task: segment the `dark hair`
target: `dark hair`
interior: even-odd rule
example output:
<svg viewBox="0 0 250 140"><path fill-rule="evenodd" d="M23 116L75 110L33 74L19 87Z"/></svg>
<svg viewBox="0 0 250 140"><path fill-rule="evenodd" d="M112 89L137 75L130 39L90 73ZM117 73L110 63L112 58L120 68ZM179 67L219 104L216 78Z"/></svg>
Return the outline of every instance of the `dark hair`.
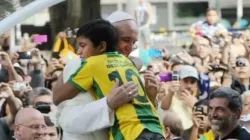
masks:
<svg viewBox="0 0 250 140"><path fill-rule="evenodd" d="M203 106L208 106L209 103L208 100L200 100L194 104L195 107L205 105Z"/></svg>
<svg viewBox="0 0 250 140"><path fill-rule="evenodd" d="M107 21L102 19L97 19L99 20L95 20L87 22L87 23L80 27L77 33L77 37L85 37L89 39L94 45L94 47L96 47L101 44L102 41L106 42L107 48L106 52L113 52L117 50L118 41L118 37L117 36L116 31L112 24Z"/></svg>
<svg viewBox="0 0 250 140"><path fill-rule="evenodd" d="M51 117L45 116L44 117L45 123L47 127L55 127L58 135L59 135L60 131L58 127L55 126L55 125L50 118Z"/></svg>
<svg viewBox="0 0 250 140"><path fill-rule="evenodd" d="M213 92L210 98L210 100L214 99L215 98L224 98L228 100L228 106L230 109L230 110L235 112L236 111L240 109L240 111L243 107L243 103L242 99L240 95L237 91L234 90L229 87L221 87L223 88L219 88Z"/></svg>
<svg viewBox="0 0 250 140"><path fill-rule="evenodd" d="M208 14L208 12L213 11L215 11L217 14L217 9L215 8L209 8L206 10L206 14Z"/></svg>

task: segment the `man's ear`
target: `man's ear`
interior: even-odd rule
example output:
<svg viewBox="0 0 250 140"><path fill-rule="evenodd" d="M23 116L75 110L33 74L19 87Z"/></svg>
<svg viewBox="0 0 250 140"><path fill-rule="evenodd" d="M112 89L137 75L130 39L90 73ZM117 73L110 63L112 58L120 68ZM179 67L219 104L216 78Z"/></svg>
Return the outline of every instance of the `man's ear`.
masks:
<svg viewBox="0 0 250 140"><path fill-rule="evenodd" d="M102 53L106 52L107 50L107 43L105 41L101 41L100 45L99 46L99 52Z"/></svg>
<svg viewBox="0 0 250 140"><path fill-rule="evenodd" d="M18 125L13 125L14 129L14 135L16 136L21 134L20 126Z"/></svg>
<svg viewBox="0 0 250 140"><path fill-rule="evenodd" d="M236 119L240 119L242 111L243 110L239 109L235 111L234 114L234 115Z"/></svg>

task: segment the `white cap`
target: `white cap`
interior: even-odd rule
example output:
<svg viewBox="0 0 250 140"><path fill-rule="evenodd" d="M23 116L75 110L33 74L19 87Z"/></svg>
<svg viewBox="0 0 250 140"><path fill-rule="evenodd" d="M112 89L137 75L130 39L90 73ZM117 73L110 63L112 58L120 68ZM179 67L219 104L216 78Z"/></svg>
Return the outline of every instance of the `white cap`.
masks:
<svg viewBox="0 0 250 140"><path fill-rule="evenodd" d="M109 16L107 19L111 24L122 21L129 20L135 20L132 16L127 13L119 11L115 11L117 12L114 12L110 15Z"/></svg>
<svg viewBox="0 0 250 140"><path fill-rule="evenodd" d="M185 65L183 66L182 67L182 68L180 72L180 79L183 79L188 77L192 77L197 79L198 80L199 79L198 72L193 66Z"/></svg>
<svg viewBox="0 0 250 140"><path fill-rule="evenodd" d="M66 83L69 79L71 76L71 75L75 74L76 71L80 68L81 64L81 58L77 57L78 58L75 58L71 60L70 59L64 68L63 73L63 82Z"/></svg>

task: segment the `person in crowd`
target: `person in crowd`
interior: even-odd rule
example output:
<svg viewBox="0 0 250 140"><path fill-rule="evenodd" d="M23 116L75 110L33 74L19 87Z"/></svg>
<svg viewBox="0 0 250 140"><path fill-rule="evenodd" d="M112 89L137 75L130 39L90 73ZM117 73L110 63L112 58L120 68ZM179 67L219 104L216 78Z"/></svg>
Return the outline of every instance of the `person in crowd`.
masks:
<svg viewBox="0 0 250 140"><path fill-rule="evenodd" d="M32 71L29 72L29 74L32 78L31 77L30 85L32 88L43 87L44 87L45 81L44 76L45 70L44 72L43 67L46 67L44 63L45 63L43 59L42 60L42 56L40 50L36 49L31 49L33 50L30 50L32 58L30 61L30 63L33 67Z"/></svg>
<svg viewBox="0 0 250 140"><path fill-rule="evenodd" d="M20 140L42 140L45 138L46 130L47 127L45 123L44 116L37 110L33 108L25 108L18 111L18 112L15 119L14 128L14 135L15 139Z"/></svg>
<svg viewBox="0 0 250 140"><path fill-rule="evenodd" d="M243 57L239 57L236 59L234 71L233 73L234 73L232 77L224 77L223 84L225 87L229 86L233 89L237 91L241 94L245 91L249 90L249 85L250 85L249 81L250 77L250 65L249 60Z"/></svg>
<svg viewBox="0 0 250 140"><path fill-rule="evenodd" d="M241 124L247 128L249 131L250 129L250 91L248 90L249 91L245 91L241 96L243 101L243 105L244 105L242 110L241 119Z"/></svg>
<svg viewBox="0 0 250 140"><path fill-rule="evenodd" d="M195 67L199 72L200 73L204 73L209 72L210 69L211 71L211 63L210 63L212 60L211 54L212 52L211 44L209 39L205 37L196 37L193 42L194 44L192 50L193 48L193 52L190 54L193 54L193 56L186 52L184 52L177 54L178 58L185 63L189 65L191 65Z"/></svg>
<svg viewBox="0 0 250 140"><path fill-rule="evenodd" d="M89 91L94 88L95 95L99 98L109 95L104 93L107 93L110 91L113 85L113 81L119 80L120 83L127 82L131 81L136 82L141 90L135 91L128 93L132 96L136 96L135 101L130 103L126 106L122 106L115 111L115 116L116 118L114 124L110 130L110 138L119 139L143 139L147 138L160 139L164 139L163 135L164 135L158 116L156 115L156 111L154 107L150 102L142 89L144 85L142 85L137 68L131 62L131 61L122 55L116 53L116 47L118 39L117 40L116 31L112 25L108 21L102 20L95 20L85 24L78 30L77 37L78 43L82 46L78 49L78 53L81 57L86 59L77 73L74 74L67 83L60 87L55 88L53 92L58 94L59 92L61 97L55 96L54 100L56 104L57 104L64 100L70 99L76 96L79 92L85 91ZM139 112L140 108L136 108L138 103L142 106L148 111L145 112ZM134 115L124 113L124 109L133 111L134 110L139 110L135 112L134 111ZM152 119L152 122L147 121L143 122L145 114L147 119ZM127 78L120 76L124 74L122 73L128 74ZM135 80L131 77L137 77L137 80ZM105 32L105 36L100 33ZM90 78L94 76L94 79ZM135 118L134 116L139 116ZM137 123L139 121L142 123ZM96 71L92 70L96 69ZM123 125L127 123L127 125Z"/></svg>
<svg viewBox="0 0 250 140"><path fill-rule="evenodd" d="M199 78L197 70L193 67L188 65L183 65L181 70L179 74L179 79L176 80L171 82L166 96L162 99L162 109L167 110L171 109L172 110L179 114L180 119L181 119L184 130L189 129L193 125L192 120L192 109L197 100L196 96L198 91L198 82Z"/></svg>
<svg viewBox="0 0 250 140"><path fill-rule="evenodd" d="M45 136L44 140L59 140L59 129L56 127L54 125L50 118L48 116L44 116L45 122L47 127L46 129Z"/></svg>
<svg viewBox="0 0 250 140"><path fill-rule="evenodd" d="M14 122L14 119L16 114L21 107L22 106L20 102L14 95L11 89L8 85L9 84L1 83L0 84L0 98L1 106L2 106L4 101L6 101L10 111L7 114L7 116L3 117L0 118L0 136L1 140L10 140L12 135L11 132L11 127ZM4 110L1 110L1 114L2 112Z"/></svg>
<svg viewBox="0 0 250 140"><path fill-rule="evenodd" d="M226 65L230 65L235 66L235 64L236 58L241 57L247 57L248 55L248 53L246 47L245 47L243 42L244 42L243 36L245 35L241 33L239 33L235 35L232 35L232 41L231 41L232 43L224 48L223 50L223 54L222 63Z"/></svg>
<svg viewBox="0 0 250 140"><path fill-rule="evenodd" d="M208 132L210 128L208 120L208 101L206 100L199 100L199 101L195 103L193 110L193 117L192 115L193 124L192 128L189 129L185 131L183 136L184 140L195 140L201 138L204 135L205 138L206 138L206 134L205 136L204 134ZM209 136L214 138L214 135L211 136Z"/></svg>
<svg viewBox="0 0 250 140"><path fill-rule="evenodd" d="M176 113L172 111L168 111L164 112L163 124L166 130L166 140L183 140L182 137L181 137L184 130L183 129L182 123L177 113Z"/></svg>
<svg viewBox="0 0 250 140"><path fill-rule="evenodd" d="M219 23L218 24L219 19L218 12L217 13L216 9L210 8L212 9L207 9L206 16L206 21L198 21L198 22L193 24L190 28L190 32L197 34L205 35L211 38L216 35L216 34L218 31L221 32L225 32L227 31L225 27Z"/></svg>
<svg viewBox="0 0 250 140"><path fill-rule="evenodd" d="M23 80L21 76L16 72L9 56L6 52L1 52L0 50L0 56L1 58L0 62L1 66L0 73L1 80L0 82L3 82L8 83L8 82L13 80L15 81L22 82Z"/></svg>
<svg viewBox="0 0 250 140"><path fill-rule="evenodd" d="M215 132L217 136L216 136L215 140L224 140L231 139L248 140L250 136L250 135L249 131L245 128L239 125L239 121L241 114L243 106L243 102L238 92L228 87L221 87L223 88L219 88L213 92L210 98L208 115L209 117L209 121L211 125L211 129Z"/></svg>

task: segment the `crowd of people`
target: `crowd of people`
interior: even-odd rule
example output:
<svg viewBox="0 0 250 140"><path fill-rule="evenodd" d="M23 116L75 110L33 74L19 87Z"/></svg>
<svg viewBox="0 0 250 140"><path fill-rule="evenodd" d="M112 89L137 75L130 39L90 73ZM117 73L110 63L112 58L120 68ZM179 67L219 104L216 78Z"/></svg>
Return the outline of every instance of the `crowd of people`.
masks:
<svg viewBox="0 0 250 140"><path fill-rule="evenodd" d="M213 9L208 9L205 21L198 22L191 26L190 30L194 35L193 42L189 49L176 54L164 53L161 59L156 59L143 70L145 66L140 59L130 55L133 50L134 44L138 41L139 31L136 20L129 14L117 11L111 14L107 20L100 19L87 22L78 29L76 36L78 57L70 59L62 55L49 59L42 55L40 50L35 47L17 52L11 52L5 36L1 35L0 66L0 102L1 108L0 115L0 140L60 140L104 140L108 139L115 140L222 140L232 139L245 140L250 139L250 51L250 34L246 31L237 31L229 32L218 23L218 13ZM65 40L66 34L62 32L58 34L57 39ZM148 49L148 42L144 48Z"/></svg>

